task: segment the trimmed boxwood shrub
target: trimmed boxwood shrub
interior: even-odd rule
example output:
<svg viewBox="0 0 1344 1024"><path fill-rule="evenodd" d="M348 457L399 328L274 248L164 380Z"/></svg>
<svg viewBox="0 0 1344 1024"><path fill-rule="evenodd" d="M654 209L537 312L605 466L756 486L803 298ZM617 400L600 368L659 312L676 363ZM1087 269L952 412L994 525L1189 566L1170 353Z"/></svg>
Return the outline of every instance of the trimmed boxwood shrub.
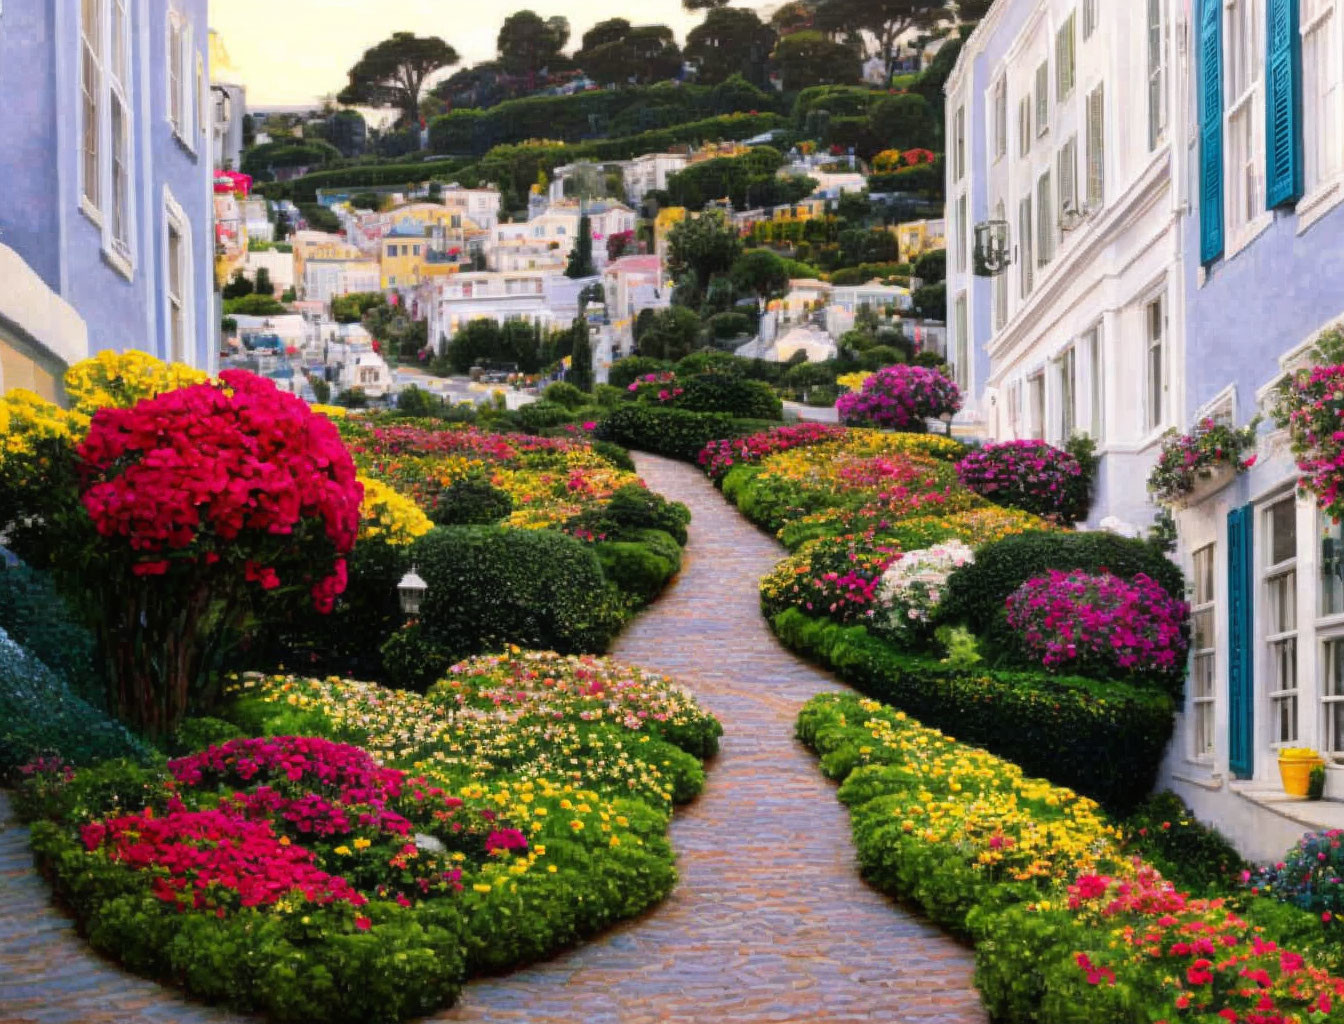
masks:
<svg viewBox="0 0 1344 1024"><path fill-rule="evenodd" d="M630 541L605 541L595 544L594 548L607 580L624 592L645 603L655 598L680 567L680 550L674 543L670 546L676 551L676 557L670 557L666 546L656 549L649 544Z"/></svg>
<svg viewBox="0 0 1344 1024"><path fill-rule="evenodd" d="M673 364L668 361L646 356L632 356L617 361L610 367L608 375L608 385L624 391L634 381L649 374L659 374L673 369Z"/></svg>
<svg viewBox="0 0 1344 1024"><path fill-rule="evenodd" d="M155 756L151 748L79 696L47 666L0 631L0 780L39 757L56 757L71 765L82 766L117 757L145 761Z"/></svg>
<svg viewBox="0 0 1344 1024"><path fill-rule="evenodd" d="M679 407L693 411L727 413L739 418L782 419L782 404L774 389L764 382L747 379L731 373L711 371L682 381L683 393L677 401Z"/></svg>
<svg viewBox="0 0 1344 1024"><path fill-rule="evenodd" d="M1142 572L1158 582L1173 598L1184 599L1184 578L1180 569L1151 544L1098 531L1094 533L1031 533L1013 536L978 549L975 564L958 570L950 577L939 617L945 622L966 624L975 633L989 632L1000 621L1007 597L1028 580L1048 573L1050 569L1064 570L1107 571L1125 579Z"/></svg>
<svg viewBox="0 0 1344 1024"><path fill-rule="evenodd" d="M487 525L494 524L510 515L514 509L513 499L508 493L495 487L482 477L463 477L455 481L441 492L431 516L435 523L442 526L465 525Z"/></svg>
<svg viewBox="0 0 1344 1024"><path fill-rule="evenodd" d="M661 407L640 403L630 403L612 411L598 425L598 438L631 448L692 462L697 460L700 452L712 441L756 432L778 426L779 422L736 419L728 414L695 412L683 409Z"/></svg>
<svg viewBox="0 0 1344 1024"><path fill-rule="evenodd" d="M593 451L617 469L629 472L636 472L635 462L626 449L612 442L599 440L592 442Z"/></svg>
<svg viewBox="0 0 1344 1024"><path fill-rule="evenodd" d="M512 418L519 428L530 434L539 434L570 422L573 412L568 406L547 399L523 406L512 413Z"/></svg>
<svg viewBox="0 0 1344 1024"><path fill-rule="evenodd" d="M513 644L568 653L600 653L606 650L623 621L616 598L606 583L598 558L589 547L569 536L553 531L527 531L485 526L441 527L419 539L412 549L412 559L428 586L421 608L420 623L427 644L455 659Z"/></svg>
<svg viewBox="0 0 1344 1024"><path fill-rule="evenodd" d="M571 411L582 407L589 402L591 397L572 384L565 381L556 381L548 386L545 390L542 397L545 402L560 405Z"/></svg>
<svg viewBox="0 0 1344 1024"><path fill-rule="evenodd" d="M860 691L909 713L927 726L939 729L1020 765L1026 772L1069 787L1118 811L1129 810L1145 798L1152 790L1173 723L1173 704L1167 696L1122 684L1023 672L959 670L935 661L905 655L861 626L846 627L790 609L772 619L773 629L787 647L830 668Z"/></svg>

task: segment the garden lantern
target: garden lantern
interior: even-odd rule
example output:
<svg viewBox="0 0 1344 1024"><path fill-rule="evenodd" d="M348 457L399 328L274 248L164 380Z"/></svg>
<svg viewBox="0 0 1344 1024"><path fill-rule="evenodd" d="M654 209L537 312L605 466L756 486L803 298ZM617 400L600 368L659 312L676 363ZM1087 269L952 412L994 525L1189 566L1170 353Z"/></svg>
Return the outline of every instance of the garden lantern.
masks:
<svg viewBox="0 0 1344 1024"><path fill-rule="evenodd" d="M423 597L428 589L428 585L412 566L411 570L403 576L398 585L398 594L402 611L407 615L413 617L419 614Z"/></svg>

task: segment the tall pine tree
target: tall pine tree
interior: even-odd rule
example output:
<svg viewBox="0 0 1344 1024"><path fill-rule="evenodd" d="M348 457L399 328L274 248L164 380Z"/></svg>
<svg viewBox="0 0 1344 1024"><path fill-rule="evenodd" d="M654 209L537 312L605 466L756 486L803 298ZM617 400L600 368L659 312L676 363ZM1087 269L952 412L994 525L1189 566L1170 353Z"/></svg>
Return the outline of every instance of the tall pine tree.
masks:
<svg viewBox="0 0 1344 1024"><path fill-rule="evenodd" d="M596 270L593 260L593 243L590 217L586 213L581 216L579 228L579 236L574 248L570 253L565 275L572 279L577 279L595 276Z"/></svg>
<svg viewBox="0 0 1344 1024"><path fill-rule="evenodd" d="M581 315L574 322L572 331L573 341L571 368L567 376L568 382L582 391L591 392L594 386L593 355L587 320Z"/></svg>

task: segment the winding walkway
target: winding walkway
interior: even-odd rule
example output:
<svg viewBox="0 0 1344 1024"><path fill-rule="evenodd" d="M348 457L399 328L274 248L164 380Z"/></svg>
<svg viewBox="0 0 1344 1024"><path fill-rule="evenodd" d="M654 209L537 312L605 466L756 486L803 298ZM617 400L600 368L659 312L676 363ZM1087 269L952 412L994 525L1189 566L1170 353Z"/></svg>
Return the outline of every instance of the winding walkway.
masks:
<svg viewBox="0 0 1344 1024"><path fill-rule="evenodd" d="M435 1019L442 1022L527 1022L531 1024L653 1024L657 1022L892 1022L896 1024L981 1024L986 1020L972 983L972 955L936 928L904 912L858 879L846 815L809 753L792 736L799 705L819 692L842 689L832 678L793 657L775 642L759 612L755 582L782 558L782 549L729 507L697 469L641 455L637 467L653 490L689 504L695 516L682 574L654 608L634 623L617 645L614 656L683 678L725 723L726 734L703 796L672 823L682 881L671 898L648 914L546 963L469 985L459 1006ZM168 991L119 971L88 953L65 920L49 908L44 887L31 871L22 829L0 833L0 1022L226 1021L238 1019L182 1001Z"/></svg>

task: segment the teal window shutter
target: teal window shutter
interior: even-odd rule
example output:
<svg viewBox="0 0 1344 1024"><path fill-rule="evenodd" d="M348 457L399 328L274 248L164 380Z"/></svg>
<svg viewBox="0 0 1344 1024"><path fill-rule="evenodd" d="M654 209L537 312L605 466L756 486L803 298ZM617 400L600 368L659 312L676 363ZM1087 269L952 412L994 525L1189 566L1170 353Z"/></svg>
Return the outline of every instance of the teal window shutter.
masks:
<svg viewBox="0 0 1344 1024"><path fill-rule="evenodd" d="M1266 137L1267 149L1267 207L1271 209L1294 202L1302 196L1304 189L1304 171L1302 125L1302 59L1299 29L1299 0L1268 0Z"/></svg>
<svg viewBox="0 0 1344 1024"><path fill-rule="evenodd" d="M1254 674L1254 571L1253 546L1254 508L1248 505L1229 512L1228 518L1228 616L1229 658L1228 663L1229 767L1234 776L1248 779L1253 773Z"/></svg>
<svg viewBox="0 0 1344 1024"><path fill-rule="evenodd" d="M1223 127L1222 84L1222 0L1201 0L1198 35L1200 149L1200 178L1201 262L1208 264L1218 259L1224 252Z"/></svg>

